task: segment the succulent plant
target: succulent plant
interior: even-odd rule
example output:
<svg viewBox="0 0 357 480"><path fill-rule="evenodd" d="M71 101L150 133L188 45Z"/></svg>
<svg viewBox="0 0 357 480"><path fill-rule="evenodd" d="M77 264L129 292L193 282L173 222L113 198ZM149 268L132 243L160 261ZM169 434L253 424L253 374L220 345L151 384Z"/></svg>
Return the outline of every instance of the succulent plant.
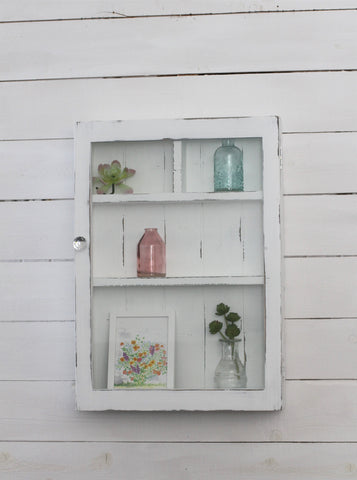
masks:
<svg viewBox="0 0 357 480"><path fill-rule="evenodd" d="M119 160L115 160L110 164L100 164L98 167L98 171L99 177L94 178L95 182L100 184L97 187L97 194L106 194L111 188L111 193L114 193L115 185L117 185L120 193L133 193L133 189L127 185L122 182L126 179L133 176L137 172L133 169L129 169L126 167L122 169Z"/></svg>

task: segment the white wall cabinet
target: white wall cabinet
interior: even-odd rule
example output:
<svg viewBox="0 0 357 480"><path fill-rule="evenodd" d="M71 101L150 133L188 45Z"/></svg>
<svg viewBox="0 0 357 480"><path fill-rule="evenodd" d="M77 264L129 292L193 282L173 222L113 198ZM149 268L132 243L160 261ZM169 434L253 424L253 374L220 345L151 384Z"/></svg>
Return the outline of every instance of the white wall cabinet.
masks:
<svg viewBox="0 0 357 480"><path fill-rule="evenodd" d="M281 408L281 295L280 196L280 169L279 124L277 117L235 118L137 121L88 122L77 123L75 137L76 154L75 183L75 237L84 237L85 243L76 255L77 406L82 410L274 410ZM166 388L108 388L108 356L110 352L110 317L164 316L170 311L175 319L173 340L168 350L172 369L172 383ZM215 369L220 357L218 335L209 334L208 325L215 318L215 306L223 301L242 317L241 354L246 360L247 386L239 389L216 389L213 382ZM243 152L244 192L213 192L213 157L223 138L232 138ZM156 227L166 243L166 278L137 278L135 249L146 227ZM135 190L132 194L97 194L93 186L93 177L97 176L98 165L118 160L122 165L136 170L136 174L125 182Z"/></svg>

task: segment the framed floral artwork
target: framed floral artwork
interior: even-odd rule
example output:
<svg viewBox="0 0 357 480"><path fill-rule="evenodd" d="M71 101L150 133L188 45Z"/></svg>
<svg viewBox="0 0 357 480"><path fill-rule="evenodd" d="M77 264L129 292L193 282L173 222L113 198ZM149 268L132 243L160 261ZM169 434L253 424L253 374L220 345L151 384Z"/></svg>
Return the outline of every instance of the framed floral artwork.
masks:
<svg viewBox="0 0 357 480"><path fill-rule="evenodd" d="M167 312L156 314L143 315L129 314L119 314L111 313L110 318L108 360L108 378L107 387L112 390L126 388L149 389L154 388L169 389L174 387L174 339L175 329L173 312Z"/></svg>

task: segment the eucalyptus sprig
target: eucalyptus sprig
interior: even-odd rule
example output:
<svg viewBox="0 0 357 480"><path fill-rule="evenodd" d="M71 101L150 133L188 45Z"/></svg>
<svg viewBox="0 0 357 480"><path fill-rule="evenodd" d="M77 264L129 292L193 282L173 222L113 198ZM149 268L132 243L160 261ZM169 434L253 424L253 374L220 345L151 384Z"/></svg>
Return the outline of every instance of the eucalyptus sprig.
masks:
<svg viewBox="0 0 357 480"><path fill-rule="evenodd" d="M218 320L214 320L209 323L209 330L211 334L219 333L222 338L226 341L234 341L235 338L238 337L241 331L239 327L235 324L242 318L238 314L234 312L230 312L230 306L221 303L216 306L216 310L215 315L223 317L224 323ZM222 333L222 330L225 325L224 333Z"/></svg>

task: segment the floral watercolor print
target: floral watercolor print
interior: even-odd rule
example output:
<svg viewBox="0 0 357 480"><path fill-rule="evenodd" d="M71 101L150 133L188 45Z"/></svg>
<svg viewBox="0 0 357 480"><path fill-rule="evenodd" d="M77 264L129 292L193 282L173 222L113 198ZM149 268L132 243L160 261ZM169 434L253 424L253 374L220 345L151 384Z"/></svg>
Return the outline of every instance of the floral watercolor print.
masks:
<svg viewBox="0 0 357 480"><path fill-rule="evenodd" d="M112 344L109 362L113 362L114 366L109 364L108 374L108 388L167 388L168 384L168 316L142 317L125 317L115 316L111 323L111 340Z"/></svg>

